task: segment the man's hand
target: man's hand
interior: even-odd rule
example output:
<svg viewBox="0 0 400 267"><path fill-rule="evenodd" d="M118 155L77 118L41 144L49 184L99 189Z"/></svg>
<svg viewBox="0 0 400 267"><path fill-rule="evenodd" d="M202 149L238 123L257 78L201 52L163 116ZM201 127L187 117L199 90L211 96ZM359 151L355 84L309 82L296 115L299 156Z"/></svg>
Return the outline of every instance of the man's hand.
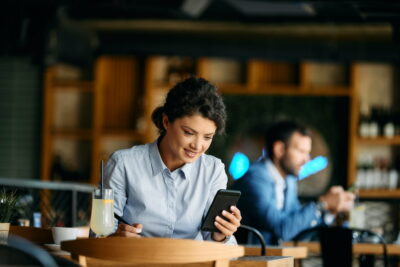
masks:
<svg viewBox="0 0 400 267"><path fill-rule="evenodd" d="M344 191L344 189L340 186L334 186L330 188L328 192L321 196L320 195L319 201L325 204L325 208L331 213L333 214L337 214L339 212L343 212L350 211L354 204L355 195L353 193Z"/></svg>
<svg viewBox="0 0 400 267"><path fill-rule="evenodd" d="M221 233L215 232L214 232L212 236L213 240L218 241L220 242L225 240L226 238L227 237L233 235L237 230L239 226L240 228L240 222L242 218L241 215L240 211L237 207L233 206L230 207L232 213L228 212L224 210L221 214L228 220L224 220L221 216L217 216L214 223L216 227Z"/></svg>
<svg viewBox="0 0 400 267"><path fill-rule="evenodd" d="M137 224L129 225L122 223L121 222L118 226L117 230L112 236L132 237L141 237L140 233L142 232L142 228L143 228L142 224Z"/></svg>

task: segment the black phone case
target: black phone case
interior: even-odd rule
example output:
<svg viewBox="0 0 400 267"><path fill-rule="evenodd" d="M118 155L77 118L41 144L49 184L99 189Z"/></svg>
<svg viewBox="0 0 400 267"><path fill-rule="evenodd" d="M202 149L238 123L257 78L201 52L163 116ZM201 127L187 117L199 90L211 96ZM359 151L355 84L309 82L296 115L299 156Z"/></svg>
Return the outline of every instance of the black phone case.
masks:
<svg viewBox="0 0 400 267"><path fill-rule="evenodd" d="M220 189L216 194L203 222L201 226L201 231L219 232L219 230L215 227L214 223L216 215L225 218L221 215L223 210L230 212L230 206L236 206L238 200L241 194L241 191L232 190Z"/></svg>

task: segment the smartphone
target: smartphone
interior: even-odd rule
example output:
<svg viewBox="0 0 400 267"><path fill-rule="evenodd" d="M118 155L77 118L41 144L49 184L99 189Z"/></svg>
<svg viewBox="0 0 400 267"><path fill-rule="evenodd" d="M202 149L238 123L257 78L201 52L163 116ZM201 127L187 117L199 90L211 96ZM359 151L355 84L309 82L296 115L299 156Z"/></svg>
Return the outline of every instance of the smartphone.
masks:
<svg viewBox="0 0 400 267"><path fill-rule="evenodd" d="M217 216L221 216L223 219L222 212L224 210L230 212L230 206L236 206L237 203L241 194L241 191L232 190L220 189L216 194L210 207L201 226L201 230L204 231L216 232L220 232L214 225L216 215Z"/></svg>

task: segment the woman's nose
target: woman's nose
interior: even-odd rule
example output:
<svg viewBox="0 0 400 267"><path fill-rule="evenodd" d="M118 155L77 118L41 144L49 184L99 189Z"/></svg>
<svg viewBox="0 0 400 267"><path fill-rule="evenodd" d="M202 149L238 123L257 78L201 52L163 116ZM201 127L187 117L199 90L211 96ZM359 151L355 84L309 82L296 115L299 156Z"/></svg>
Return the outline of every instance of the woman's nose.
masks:
<svg viewBox="0 0 400 267"><path fill-rule="evenodd" d="M200 145L201 140L200 142L199 138L194 138L194 139L191 143L190 145L192 146L190 147L196 150L198 150L198 148L199 148L201 144Z"/></svg>

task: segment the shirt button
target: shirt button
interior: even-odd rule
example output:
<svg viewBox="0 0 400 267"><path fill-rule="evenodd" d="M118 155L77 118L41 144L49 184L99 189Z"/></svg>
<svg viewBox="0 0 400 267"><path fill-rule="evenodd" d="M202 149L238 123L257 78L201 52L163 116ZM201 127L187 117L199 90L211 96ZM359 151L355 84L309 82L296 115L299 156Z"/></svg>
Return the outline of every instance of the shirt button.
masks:
<svg viewBox="0 0 400 267"><path fill-rule="evenodd" d="M310 224L312 228L313 227L317 225L317 221L316 220L312 220Z"/></svg>

